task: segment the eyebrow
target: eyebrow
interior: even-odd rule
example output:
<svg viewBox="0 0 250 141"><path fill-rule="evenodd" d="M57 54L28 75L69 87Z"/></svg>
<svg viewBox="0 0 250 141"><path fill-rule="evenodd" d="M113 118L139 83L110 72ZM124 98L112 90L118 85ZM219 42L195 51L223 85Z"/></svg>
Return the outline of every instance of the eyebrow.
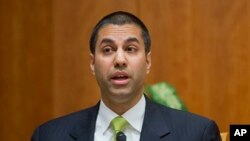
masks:
<svg viewBox="0 0 250 141"><path fill-rule="evenodd" d="M100 42L100 46L102 44L114 44L115 42L115 41L109 38L105 38ZM140 44L139 40L137 38L133 37L130 37L124 41L126 42L124 43L135 42L137 43Z"/></svg>
<svg viewBox="0 0 250 141"><path fill-rule="evenodd" d="M104 38L100 43L100 45L104 43L111 44L115 43L114 42L113 40L108 38Z"/></svg>
<svg viewBox="0 0 250 141"><path fill-rule="evenodd" d="M137 38L133 37L129 37L126 41L127 42L135 42L139 44L140 44L139 40Z"/></svg>

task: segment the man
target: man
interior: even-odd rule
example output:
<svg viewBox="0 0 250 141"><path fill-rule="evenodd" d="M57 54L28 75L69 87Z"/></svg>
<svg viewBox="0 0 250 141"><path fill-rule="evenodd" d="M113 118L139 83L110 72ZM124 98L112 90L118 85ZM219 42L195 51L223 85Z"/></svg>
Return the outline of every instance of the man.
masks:
<svg viewBox="0 0 250 141"><path fill-rule="evenodd" d="M50 121L42 125L36 129L32 137L32 141L72 141L76 140L81 141L110 141L127 139L127 141L217 141L221 141L218 128L212 120L189 113L172 109L153 103L144 96L144 82L146 77L150 70L151 64L150 38L149 33L145 25L136 17L130 13L119 11L110 14L104 17L95 27L92 33L90 41L91 60L90 67L92 72L95 76L101 92L101 100L96 106L62 117ZM119 124L116 123L114 119L119 119ZM120 130L115 128L119 126Z"/></svg>

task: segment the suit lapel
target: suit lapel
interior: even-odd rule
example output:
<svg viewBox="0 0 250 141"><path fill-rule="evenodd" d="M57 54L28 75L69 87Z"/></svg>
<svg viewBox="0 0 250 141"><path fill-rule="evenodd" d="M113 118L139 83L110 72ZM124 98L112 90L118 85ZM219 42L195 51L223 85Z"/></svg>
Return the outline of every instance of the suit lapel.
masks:
<svg viewBox="0 0 250 141"><path fill-rule="evenodd" d="M170 132L169 128L168 128L166 123L162 116L162 115L158 107L154 104L148 99L146 97L146 108L143 125L141 134L140 141L161 141L161 139L165 138ZM94 139L95 125L100 103L98 103L98 104L91 108L86 111L83 112L81 117L81 122L70 132L70 136L77 141L93 141Z"/></svg>
<svg viewBox="0 0 250 141"><path fill-rule="evenodd" d="M169 128L168 128L166 123L163 118L161 113L158 107L149 100L146 97L146 108L143 125L141 134L140 141L161 141L161 139L165 138L170 132Z"/></svg>
<svg viewBox="0 0 250 141"><path fill-rule="evenodd" d="M86 111L83 111L81 118L81 122L70 132L70 136L77 141L93 141L94 139L95 125L100 102L98 104L91 108Z"/></svg>

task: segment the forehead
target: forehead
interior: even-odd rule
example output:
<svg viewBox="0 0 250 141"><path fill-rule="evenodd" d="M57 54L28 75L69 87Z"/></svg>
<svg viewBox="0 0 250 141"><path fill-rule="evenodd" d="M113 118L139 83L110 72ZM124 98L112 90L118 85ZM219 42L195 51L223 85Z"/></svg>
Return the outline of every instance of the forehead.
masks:
<svg viewBox="0 0 250 141"><path fill-rule="evenodd" d="M141 32L141 28L134 24L129 24L119 25L109 24L100 29L99 34L98 32L98 37L97 42L99 39L99 41L103 39L104 38L120 39L124 39L132 37L137 38L139 39L137 40L142 40Z"/></svg>

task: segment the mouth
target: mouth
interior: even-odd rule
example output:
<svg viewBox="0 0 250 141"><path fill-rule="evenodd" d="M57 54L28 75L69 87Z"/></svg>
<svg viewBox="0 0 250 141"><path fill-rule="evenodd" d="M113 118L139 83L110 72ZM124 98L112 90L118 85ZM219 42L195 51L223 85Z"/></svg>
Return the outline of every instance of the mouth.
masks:
<svg viewBox="0 0 250 141"><path fill-rule="evenodd" d="M129 81L129 75L125 72L115 72L111 77L111 81L113 84L118 86L127 85Z"/></svg>

